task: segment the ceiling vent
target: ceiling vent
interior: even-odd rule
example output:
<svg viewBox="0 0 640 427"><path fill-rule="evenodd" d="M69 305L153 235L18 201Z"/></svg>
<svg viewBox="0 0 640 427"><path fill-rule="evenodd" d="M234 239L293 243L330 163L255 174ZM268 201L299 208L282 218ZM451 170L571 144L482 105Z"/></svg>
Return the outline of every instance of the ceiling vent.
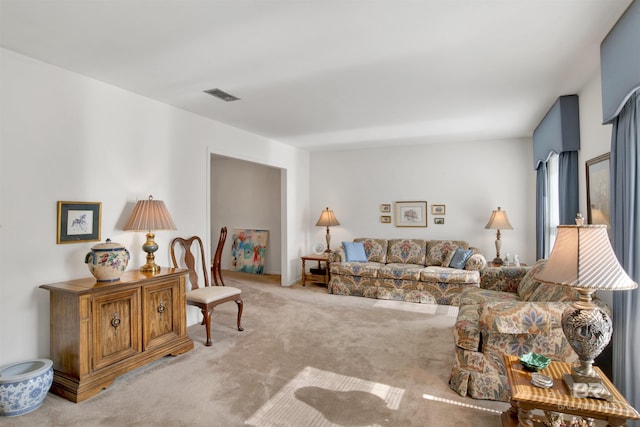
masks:
<svg viewBox="0 0 640 427"><path fill-rule="evenodd" d="M226 102L236 101L240 99L217 88L213 89L203 91L210 95L218 98Z"/></svg>

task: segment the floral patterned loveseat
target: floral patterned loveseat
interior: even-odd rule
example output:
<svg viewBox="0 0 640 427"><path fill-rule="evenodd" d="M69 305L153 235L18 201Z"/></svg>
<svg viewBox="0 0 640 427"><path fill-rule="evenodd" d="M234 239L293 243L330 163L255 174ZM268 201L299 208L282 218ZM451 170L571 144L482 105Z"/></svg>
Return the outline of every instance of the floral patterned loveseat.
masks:
<svg viewBox="0 0 640 427"><path fill-rule="evenodd" d="M390 239L356 238L353 242L363 242L367 262L346 262L343 246L334 252L330 266L330 280L327 292L335 294L359 296L380 299L451 305L457 305L463 288L478 287L480 283L480 270L486 266L486 258L465 241L406 239ZM457 248L471 249L473 253L461 269L449 267L452 258Z"/></svg>
<svg viewBox="0 0 640 427"><path fill-rule="evenodd" d="M456 356L450 379L450 387L463 396L468 395L474 398L507 401L511 398L503 358L505 354L520 356L528 352L540 353L555 360L571 362L577 360L577 356L567 341L561 327L562 312L570 302L580 299L576 290L566 286L537 282L534 278L545 266L547 260L541 260L531 267L498 268L488 267L481 272L481 288L467 289L461 294L459 311L454 330Z"/></svg>

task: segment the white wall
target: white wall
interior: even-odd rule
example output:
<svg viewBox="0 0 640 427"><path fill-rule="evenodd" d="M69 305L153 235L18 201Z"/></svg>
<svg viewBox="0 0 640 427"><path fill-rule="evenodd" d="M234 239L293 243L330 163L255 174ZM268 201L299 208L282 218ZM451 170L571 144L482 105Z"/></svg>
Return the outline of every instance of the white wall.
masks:
<svg viewBox="0 0 640 427"><path fill-rule="evenodd" d="M602 105L601 76L599 70L579 93L580 125L581 149L579 153L580 208L586 220L587 217L586 184L586 161L603 154L610 152L611 148L611 138L612 126L602 124ZM598 297L600 298L611 307L613 306L613 296L611 291L598 291Z"/></svg>
<svg viewBox="0 0 640 427"><path fill-rule="evenodd" d="M281 274L281 169L235 159L214 157L211 162L211 203L212 245L211 250L214 251L218 241L220 227L226 226L228 230L228 235L222 255L221 262L222 269L232 269L232 241L233 229L257 229L269 231L269 239L267 244L265 270L265 274Z"/></svg>
<svg viewBox="0 0 640 427"><path fill-rule="evenodd" d="M587 217L586 184L586 161L611 151L611 139L612 125L602 125L602 108L601 77L599 72L597 72L579 94L580 126L581 149L579 153L580 193L580 209L586 219Z"/></svg>
<svg viewBox="0 0 640 427"><path fill-rule="evenodd" d="M0 48L0 183L0 364L33 357L47 357L49 353L49 293L37 287L44 283L89 276L83 257L96 242L56 245L56 201L102 201L102 240L109 238L128 247L133 255L128 269L137 268L145 262L141 248L144 233L124 232L121 228L135 201L150 194L165 202L179 230L156 232L156 240L160 246L155 258L158 264L169 265L168 244L173 236L198 234L209 240L209 173L211 152L284 168L286 199L280 203L287 219L282 259L284 284L291 284L299 275L299 256L303 251L308 225L308 153L201 117ZM190 315L190 323L197 317Z"/></svg>
<svg viewBox="0 0 640 427"><path fill-rule="evenodd" d="M499 206L506 210L514 229L503 231L501 255L517 253L522 262L530 264L535 261L535 175L532 164L532 147L531 138L511 140L382 148L346 151L314 152L311 156L311 240L307 245L309 252L314 242L324 242L324 227L314 227L322 209L329 206L342 225L331 228L332 247L338 247L342 241L360 237L446 239L466 240L481 250L489 260L495 257L495 230L484 229L493 210ZM428 228L413 228L397 227L393 224L380 224L380 204L388 203L392 204L397 201L428 201ZM434 225L431 204L446 204L445 225Z"/></svg>

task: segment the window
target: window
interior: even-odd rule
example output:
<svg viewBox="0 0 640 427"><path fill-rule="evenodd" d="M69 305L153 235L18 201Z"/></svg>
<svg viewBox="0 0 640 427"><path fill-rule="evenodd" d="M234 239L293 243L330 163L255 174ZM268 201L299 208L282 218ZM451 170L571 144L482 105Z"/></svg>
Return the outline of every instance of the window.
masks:
<svg viewBox="0 0 640 427"><path fill-rule="evenodd" d="M559 163L558 154L552 153L547 163L547 193L548 197L545 203L546 216L548 219L545 229L545 258L548 257L555 242L557 231L557 227L560 223L559 216Z"/></svg>

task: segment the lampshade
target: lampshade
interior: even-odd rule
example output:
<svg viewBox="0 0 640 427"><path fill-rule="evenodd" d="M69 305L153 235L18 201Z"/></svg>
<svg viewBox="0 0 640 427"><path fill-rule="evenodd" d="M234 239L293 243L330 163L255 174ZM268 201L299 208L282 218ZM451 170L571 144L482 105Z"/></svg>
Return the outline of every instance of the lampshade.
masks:
<svg viewBox="0 0 640 427"><path fill-rule="evenodd" d="M175 230L176 228L172 218L163 201L157 200L153 200L153 196L149 196L148 200L139 200L136 204L132 213L122 230L129 231Z"/></svg>
<svg viewBox="0 0 640 427"><path fill-rule="evenodd" d="M337 219L334 214L334 212L327 207L325 210L323 210L319 219L316 224L316 226L335 226L340 225L339 221Z"/></svg>
<svg viewBox="0 0 640 427"><path fill-rule="evenodd" d="M498 206L497 210L493 210L490 218L485 228L486 229L511 230L513 228L508 219L506 211L501 210Z"/></svg>
<svg viewBox="0 0 640 427"><path fill-rule="evenodd" d="M624 290L633 289L639 286L626 273L620 265L610 244L606 225L560 225L554 246L544 269L535 279L542 282L561 284L578 288L612 290Z"/></svg>

